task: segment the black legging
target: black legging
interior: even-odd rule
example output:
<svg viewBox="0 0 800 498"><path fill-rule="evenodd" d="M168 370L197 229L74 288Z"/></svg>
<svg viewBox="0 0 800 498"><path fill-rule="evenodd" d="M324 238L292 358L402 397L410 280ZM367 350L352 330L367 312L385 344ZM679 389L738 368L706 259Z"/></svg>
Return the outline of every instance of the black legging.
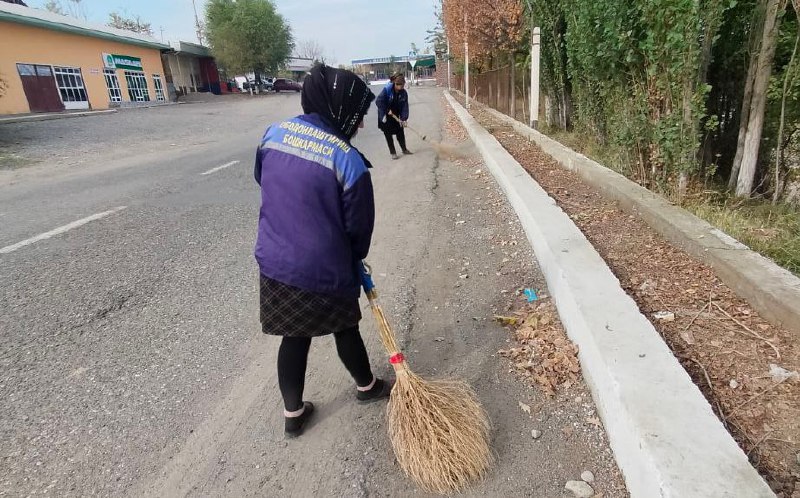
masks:
<svg viewBox="0 0 800 498"><path fill-rule="evenodd" d="M303 405L302 399L308 355L311 343L311 338L301 337L284 337L281 343L278 354L278 380L286 411L298 411ZM366 349L357 326L334 333L338 355L358 386L363 387L368 385L372 382L373 378Z"/></svg>
<svg viewBox="0 0 800 498"><path fill-rule="evenodd" d="M389 132L383 131L391 154L394 155L396 154L396 150L392 136L393 134ZM396 132L398 142L400 146L402 151L406 151L406 143L404 131L401 127L400 130Z"/></svg>

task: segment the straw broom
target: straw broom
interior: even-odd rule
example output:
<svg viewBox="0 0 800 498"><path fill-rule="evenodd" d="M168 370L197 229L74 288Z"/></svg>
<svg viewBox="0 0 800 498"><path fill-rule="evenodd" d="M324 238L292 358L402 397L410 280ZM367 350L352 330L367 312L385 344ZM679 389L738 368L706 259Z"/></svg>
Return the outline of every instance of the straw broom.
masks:
<svg viewBox="0 0 800 498"><path fill-rule="evenodd" d="M379 334L396 374L396 381L391 393L387 408L389 437L398 462L406 474L422 488L431 492L446 494L461 490L484 477L492 460L489 444L489 420L472 389L464 381L448 380L425 380L411 371L399 347L394 333L377 299L378 295L366 264L361 267L363 285L378 326Z"/></svg>
<svg viewBox="0 0 800 498"><path fill-rule="evenodd" d="M408 129L418 136L420 139L431 147L439 157L447 159L453 159L464 158L468 156L468 154L459 148L459 147L428 139L427 135L421 133L414 128L400 120L396 115L390 111L386 113L404 127Z"/></svg>

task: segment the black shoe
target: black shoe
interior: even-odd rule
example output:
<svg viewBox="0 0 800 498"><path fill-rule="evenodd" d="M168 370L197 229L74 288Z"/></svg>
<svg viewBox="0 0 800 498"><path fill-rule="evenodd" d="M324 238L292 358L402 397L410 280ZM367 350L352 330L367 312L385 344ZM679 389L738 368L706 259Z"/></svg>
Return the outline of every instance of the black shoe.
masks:
<svg viewBox="0 0 800 498"><path fill-rule="evenodd" d="M413 153L409 150L405 149L407 150L403 150L402 153L405 155L412 155Z"/></svg>
<svg viewBox="0 0 800 498"><path fill-rule="evenodd" d="M306 422L310 419L314 412L314 405L310 402L305 401L304 404L304 411L299 417L285 417L285 438L295 438L303 434L305 428Z"/></svg>
<svg viewBox="0 0 800 498"><path fill-rule="evenodd" d="M393 383L388 382L381 379L376 379L375 385L369 391L357 391L357 399L359 403L366 404L381 400L389 397L393 386Z"/></svg>

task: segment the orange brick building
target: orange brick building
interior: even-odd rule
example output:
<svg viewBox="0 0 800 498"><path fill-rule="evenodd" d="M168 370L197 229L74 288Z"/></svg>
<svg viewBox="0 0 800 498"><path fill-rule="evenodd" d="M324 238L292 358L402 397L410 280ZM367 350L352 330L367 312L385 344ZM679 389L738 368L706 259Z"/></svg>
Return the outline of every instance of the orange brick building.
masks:
<svg viewBox="0 0 800 498"><path fill-rule="evenodd" d="M0 2L0 79L6 90L0 90L0 115L86 109L102 109L168 100L167 87L161 55L161 51L167 51L171 48L148 36L90 23L77 19L23 6Z"/></svg>

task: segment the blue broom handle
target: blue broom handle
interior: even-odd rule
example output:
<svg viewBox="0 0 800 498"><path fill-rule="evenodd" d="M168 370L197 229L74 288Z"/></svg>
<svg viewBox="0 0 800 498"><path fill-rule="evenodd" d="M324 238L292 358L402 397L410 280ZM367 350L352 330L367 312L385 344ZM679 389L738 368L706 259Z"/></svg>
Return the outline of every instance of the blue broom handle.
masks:
<svg viewBox="0 0 800 498"><path fill-rule="evenodd" d="M365 261L361 261L359 264L359 272L360 274L362 287L364 288L365 293L369 294L375 289L375 285L371 275L371 269Z"/></svg>

